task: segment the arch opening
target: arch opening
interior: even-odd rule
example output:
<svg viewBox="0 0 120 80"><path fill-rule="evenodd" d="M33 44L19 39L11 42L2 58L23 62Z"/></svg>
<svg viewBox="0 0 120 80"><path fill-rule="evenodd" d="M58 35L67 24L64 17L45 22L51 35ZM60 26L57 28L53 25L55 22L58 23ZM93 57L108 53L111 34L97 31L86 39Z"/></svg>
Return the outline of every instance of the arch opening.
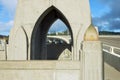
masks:
<svg viewBox="0 0 120 80"><path fill-rule="evenodd" d="M53 53L52 55L49 51L51 50L48 50L50 46L51 45L48 45L46 41L47 41L48 37L47 39L47 36L49 32L49 30L51 26L55 21L60 20L66 25L70 33L71 39L70 47L71 46L73 46L73 37L71 28L67 20L63 14L57 9L53 6L49 8L40 16L40 17L36 23L33 30L31 41L31 52L30 59L33 60L50 60L48 59L53 60L57 60L59 55L61 55L57 53L55 54ZM70 50L71 52L71 49Z"/></svg>

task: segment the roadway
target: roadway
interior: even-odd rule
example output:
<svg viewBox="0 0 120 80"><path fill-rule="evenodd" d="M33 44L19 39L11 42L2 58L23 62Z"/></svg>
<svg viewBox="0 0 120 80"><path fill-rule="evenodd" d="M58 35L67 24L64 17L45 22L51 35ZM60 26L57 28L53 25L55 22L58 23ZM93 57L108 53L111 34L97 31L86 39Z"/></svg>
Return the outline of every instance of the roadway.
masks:
<svg viewBox="0 0 120 80"><path fill-rule="evenodd" d="M104 80L120 80L120 72L118 71L117 70L106 63L104 63Z"/></svg>
<svg viewBox="0 0 120 80"><path fill-rule="evenodd" d="M105 62L104 63L104 74L105 80L120 80L120 71L119 71ZM108 45L120 48L120 36L100 36L100 41L102 41L102 43ZM117 51L118 54L120 54L120 52ZM104 46L103 48L105 48ZM107 49L107 48L106 47L106 49Z"/></svg>
<svg viewBox="0 0 120 80"><path fill-rule="evenodd" d="M120 36L100 36L99 38L102 42L102 43L113 46L120 48Z"/></svg>

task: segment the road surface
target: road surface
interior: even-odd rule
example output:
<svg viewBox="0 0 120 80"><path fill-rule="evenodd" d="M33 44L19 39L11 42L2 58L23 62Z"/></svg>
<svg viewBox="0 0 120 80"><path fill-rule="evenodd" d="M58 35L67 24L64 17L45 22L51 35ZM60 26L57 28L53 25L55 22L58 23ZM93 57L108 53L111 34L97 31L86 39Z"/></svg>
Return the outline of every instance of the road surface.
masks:
<svg viewBox="0 0 120 80"><path fill-rule="evenodd" d="M117 70L106 63L104 63L104 80L120 80L120 72L118 71Z"/></svg>
<svg viewBox="0 0 120 80"><path fill-rule="evenodd" d="M102 43L113 46L120 48L120 36L100 36L100 41L101 39Z"/></svg>
<svg viewBox="0 0 120 80"><path fill-rule="evenodd" d="M104 63L104 76L105 80L120 80L120 72L113 67L108 64L105 62ZM100 36L100 41L101 39L102 43L108 45L120 48L120 36ZM118 53L116 54L120 54L120 52L119 51L115 51ZM103 48L105 48L104 46ZM106 47L106 49L107 49L107 48ZM109 49L109 48L108 47L108 49Z"/></svg>

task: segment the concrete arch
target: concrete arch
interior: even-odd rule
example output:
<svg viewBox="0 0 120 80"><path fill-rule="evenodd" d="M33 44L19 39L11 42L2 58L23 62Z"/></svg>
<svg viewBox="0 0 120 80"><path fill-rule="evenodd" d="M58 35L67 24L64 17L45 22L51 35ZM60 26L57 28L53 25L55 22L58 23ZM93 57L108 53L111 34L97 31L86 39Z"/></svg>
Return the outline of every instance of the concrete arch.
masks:
<svg viewBox="0 0 120 80"><path fill-rule="evenodd" d="M41 22L45 22L44 21L48 15L49 14L53 14L58 13L54 16L49 16L54 18L54 20L52 19L47 21L47 25L48 23L49 25L53 22L58 18L62 20L68 27L71 33L72 39L72 60L79 60L80 58L79 54L81 45L81 41L82 42L84 37L84 33L91 23L91 19L89 5L89 1L87 0L63 0L65 1L57 0L34 0L36 1L28 0L19 0L16 12L14 27L12 29L10 33L9 41L9 45L7 53L8 60L27 60L27 58L23 58L25 59L15 55L19 55L19 53L23 53L23 51L27 51L24 53L27 54L28 60L32 59L30 57L35 47L33 48L31 47L35 45L31 44L31 43L35 41L31 39L37 36L39 37L39 35L33 35L33 33L40 34L39 31L43 29L45 28L39 28L40 25L42 25ZM18 31L21 27L21 26L23 27L26 33L23 34L22 30ZM48 26L45 31L46 31L45 33L43 30L43 34L45 34L49 28ZM23 44L27 41L25 41L28 37L28 44ZM15 36L19 36L20 34L21 38L22 39L18 39L20 38ZM26 56L22 54L21 54L22 57ZM26 35L27 37L27 38L23 36ZM17 49L16 46L16 45L18 45ZM24 46L26 47L21 47ZM34 55L33 58L34 60ZM44 39L46 38L42 38ZM45 40L41 40L43 41ZM44 47L46 47L45 45ZM36 39L37 41L37 38ZM39 45L38 46L39 48ZM38 58L39 60L39 57Z"/></svg>
<svg viewBox="0 0 120 80"><path fill-rule="evenodd" d="M61 11L59 11L56 7L52 6L50 7L44 12L43 13L39 18L36 23L33 30L31 40L31 48L30 59L33 60L43 60L47 59L47 50L46 39L47 33L53 22L57 20L58 19L62 20L67 26L69 30L71 35L72 43L71 45L73 46L73 35L72 30L68 21Z"/></svg>

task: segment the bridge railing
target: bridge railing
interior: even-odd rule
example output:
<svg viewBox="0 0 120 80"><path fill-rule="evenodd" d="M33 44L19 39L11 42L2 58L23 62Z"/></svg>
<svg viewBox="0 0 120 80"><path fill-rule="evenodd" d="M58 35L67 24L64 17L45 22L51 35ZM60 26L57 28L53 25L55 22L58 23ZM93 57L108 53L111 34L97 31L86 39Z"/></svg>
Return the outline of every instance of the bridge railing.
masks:
<svg viewBox="0 0 120 80"><path fill-rule="evenodd" d="M103 51L104 51L111 54L120 58L120 48L108 45L104 44L103 45Z"/></svg>
<svg viewBox="0 0 120 80"><path fill-rule="evenodd" d="M105 63L106 62L113 67L120 71L120 48L108 45L104 44L103 43L103 47L104 59Z"/></svg>

